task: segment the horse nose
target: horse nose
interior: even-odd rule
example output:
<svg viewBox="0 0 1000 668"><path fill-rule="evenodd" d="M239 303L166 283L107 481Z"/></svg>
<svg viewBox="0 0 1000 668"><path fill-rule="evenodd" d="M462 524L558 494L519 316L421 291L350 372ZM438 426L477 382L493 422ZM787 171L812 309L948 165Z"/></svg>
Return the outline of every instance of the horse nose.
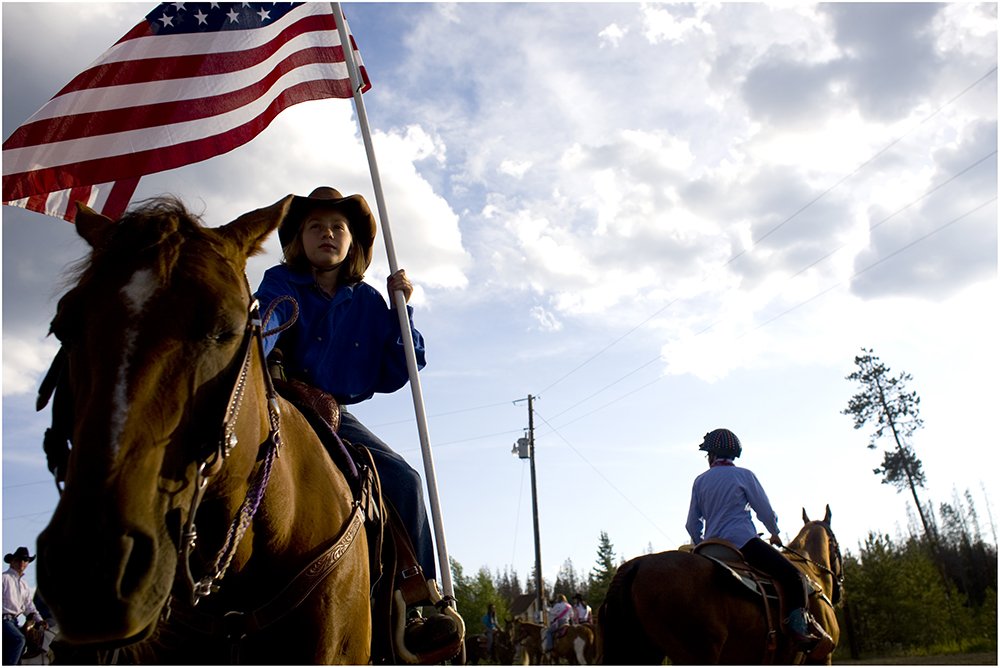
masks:
<svg viewBox="0 0 1000 668"><path fill-rule="evenodd" d="M55 520L38 537L38 585L60 624L60 629L68 638L90 641L133 636L148 624L150 615L156 615L170 584L157 581L155 564L157 557L156 541L151 535L136 529L108 532L106 526L99 529L92 524L81 527L78 520L71 518L67 521Z"/></svg>

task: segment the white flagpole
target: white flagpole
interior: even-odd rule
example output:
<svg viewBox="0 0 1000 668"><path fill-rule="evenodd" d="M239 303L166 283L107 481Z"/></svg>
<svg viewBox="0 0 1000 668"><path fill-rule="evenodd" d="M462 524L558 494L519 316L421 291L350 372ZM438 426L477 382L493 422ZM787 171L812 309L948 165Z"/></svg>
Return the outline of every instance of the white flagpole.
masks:
<svg viewBox="0 0 1000 668"><path fill-rule="evenodd" d="M427 488L438 558L438 567L443 593L447 596L454 596L449 560L441 514L434 463L418 371L414 344L410 328L405 298L402 291L396 290L391 297L399 318L423 460ZM340 3L331 3L336 21L345 58L351 80L358 119L369 163L372 181L391 274L399 269L392 240L387 211L361 90L363 83L353 55L353 46L347 31Z"/></svg>

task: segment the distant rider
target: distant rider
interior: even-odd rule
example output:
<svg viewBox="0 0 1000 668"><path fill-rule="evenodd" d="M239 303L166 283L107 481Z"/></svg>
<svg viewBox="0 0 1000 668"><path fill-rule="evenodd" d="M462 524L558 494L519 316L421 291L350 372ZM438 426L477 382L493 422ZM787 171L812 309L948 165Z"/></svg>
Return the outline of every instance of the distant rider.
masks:
<svg viewBox="0 0 1000 668"><path fill-rule="evenodd" d="M28 618L32 618L43 625L47 626L33 603L30 587L22 578L28 566L36 557L30 554L27 547L22 546L4 556L4 561L11 566L2 574L3 618L3 664L8 665L15 665L19 663L27 642L22 630L18 625L19 616L23 615Z"/></svg>
<svg viewBox="0 0 1000 668"><path fill-rule="evenodd" d="M543 651L548 652L552 651L556 631L563 626L570 624L574 616L573 608L569 603L565 595L560 593L556 603L549 609L549 624L546 630L545 640L543 646Z"/></svg>
<svg viewBox="0 0 1000 668"><path fill-rule="evenodd" d="M742 449L739 438L729 429L717 429L706 434L699 449L708 453L709 470L699 475L694 482L686 528L695 545L709 538L722 539L738 547L747 563L769 574L782 583L784 595L783 604L788 612L783 624L795 641L801 645L810 644L817 639L810 631L810 617L806 608L807 594L805 581L796 567L778 552L758 537L749 511L750 507L770 533L770 544L782 547L776 515L757 477L748 469L735 466L733 460L741 455Z"/></svg>

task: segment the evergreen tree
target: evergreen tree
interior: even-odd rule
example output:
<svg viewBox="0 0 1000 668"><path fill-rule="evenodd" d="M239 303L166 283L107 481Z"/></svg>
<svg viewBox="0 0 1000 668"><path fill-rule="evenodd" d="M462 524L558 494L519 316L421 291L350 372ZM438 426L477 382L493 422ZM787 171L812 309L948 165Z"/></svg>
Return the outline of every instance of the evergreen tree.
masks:
<svg viewBox="0 0 1000 668"><path fill-rule="evenodd" d="M915 391L908 392L905 385L913 379L908 373L902 373L897 376L890 375L890 369L875 355L873 350L862 348L862 355L855 357L856 371L847 376L848 380L857 381L861 386L861 391L854 395L842 413L853 417L855 430L870 424L874 426L868 445L869 449L875 449L878 441L887 435L891 436L895 447L885 451L882 465L874 470L874 474L883 476L882 483L895 486L899 492L909 487L927 539L934 541L930 525L917 493L917 487L923 487L926 481L921 462L908 441L915 431L923 426L919 413L920 398Z"/></svg>
<svg viewBox="0 0 1000 668"><path fill-rule="evenodd" d="M553 587L553 597L557 597L561 594L565 595L570 601L575 594L583 592L581 587L582 583L574 568L571 558L567 558L561 567L557 575L555 583Z"/></svg>
<svg viewBox="0 0 1000 668"><path fill-rule="evenodd" d="M596 608L604 599L611 582L617 572L617 568L613 546L608 535L605 531L600 531L596 563L590 574L586 599Z"/></svg>
<svg viewBox="0 0 1000 668"><path fill-rule="evenodd" d="M524 593L523 589L516 571L509 567L505 567L503 573L497 575L496 579L498 596L509 603L512 603L516 598Z"/></svg>
<svg viewBox="0 0 1000 668"><path fill-rule="evenodd" d="M845 559L845 582L849 582L850 601L854 630L862 645L861 651L883 655L918 648L928 648L948 641L950 621L949 600L936 575L934 565L924 550L911 541L905 548L899 548L886 536L869 534L861 553L861 562Z"/></svg>

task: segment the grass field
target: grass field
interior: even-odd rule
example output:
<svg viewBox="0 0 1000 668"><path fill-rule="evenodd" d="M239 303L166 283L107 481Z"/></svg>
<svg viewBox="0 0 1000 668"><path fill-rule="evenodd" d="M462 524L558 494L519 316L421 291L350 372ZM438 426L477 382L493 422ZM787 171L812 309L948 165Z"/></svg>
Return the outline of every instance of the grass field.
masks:
<svg viewBox="0 0 1000 668"><path fill-rule="evenodd" d="M834 665L997 665L998 655L996 651L991 652L924 656L877 658L858 660L835 660Z"/></svg>

